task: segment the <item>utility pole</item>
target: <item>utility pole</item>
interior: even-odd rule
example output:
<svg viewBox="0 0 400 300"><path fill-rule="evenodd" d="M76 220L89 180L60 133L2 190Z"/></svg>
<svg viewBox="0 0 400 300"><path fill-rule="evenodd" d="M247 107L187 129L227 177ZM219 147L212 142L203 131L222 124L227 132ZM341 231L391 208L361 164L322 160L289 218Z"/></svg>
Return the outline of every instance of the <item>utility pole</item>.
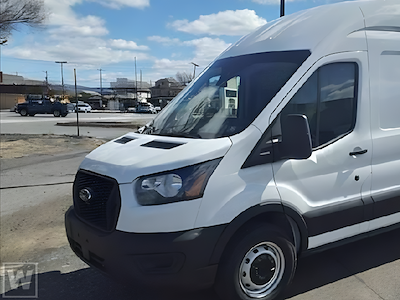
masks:
<svg viewBox="0 0 400 300"><path fill-rule="evenodd" d="M46 76L45 78L46 84L46 91L47 97L49 95L49 91L48 80L48 72L46 71L42 71L45 72Z"/></svg>
<svg viewBox="0 0 400 300"><path fill-rule="evenodd" d="M137 94L137 74L136 61L136 57L134 58L135 64L135 97L136 103L138 103Z"/></svg>
<svg viewBox="0 0 400 300"><path fill-rule="evenodd" d="M191 64L195 65L194 66L193 81L195 77L195 73L196 67L199 67L199 65L194 63L195 62L191 62Z"/></svg>
<svg viewBox="0 0 400 300"><path fill-rule="evenodd" d="M62 87L62 100L64 100L65 91L64 87L63 72L63 64L65 64L68 62L66 61L57 61L54 63L60 63L61 67L61 71Z"/></svg>
<svg viewBox="0 0 400 300"><path fill-rule="evenodd" d="M79 138L79 120L78 103L77 88L76 73L76 69L74 69L74 73L75 89L75 105L77 106L75 106L77 124L77 135Z"/></svg>
<svg viewBox="0 0 400 300"><path fill-rule="evenodd" d="M280 17L284 16L285 14L285 0L281 0L280 11Z"/></svg>
<svg viewBox="0 0 400 300"><path fill-rule="evenodd" d="M98 69L100 72L100 89L101 93L100 104L100 108L102 108L103 102L103 98L102 83L102 71L103 71L102 69Z"/></svg>

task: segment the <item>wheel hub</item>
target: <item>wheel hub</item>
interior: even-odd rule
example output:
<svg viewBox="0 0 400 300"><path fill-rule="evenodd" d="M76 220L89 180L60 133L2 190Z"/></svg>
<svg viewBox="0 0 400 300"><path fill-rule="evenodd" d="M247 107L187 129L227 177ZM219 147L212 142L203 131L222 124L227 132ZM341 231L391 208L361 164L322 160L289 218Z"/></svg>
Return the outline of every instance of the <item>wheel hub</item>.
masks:
<svg viewBox="0 0 400 300"><path fill-rule="evenodd" d="M276 264L274 259L271 255L267 254L262 254L255 259L251 265L250 271L250 275L251 281L258 285L262 285L267 283L268 282L272 279L275 272L275 270Z"/></svg>
<svg viewBox="0 0 400 300"><path fill-rule="evenodd" d="M239 274L240 285L243 291L249 296L253 298L261 298L271 293L278 285L282 278L285 264L282 250L275 244L271 242L264 242L252 247L245 255L240 265Z"/></svg>

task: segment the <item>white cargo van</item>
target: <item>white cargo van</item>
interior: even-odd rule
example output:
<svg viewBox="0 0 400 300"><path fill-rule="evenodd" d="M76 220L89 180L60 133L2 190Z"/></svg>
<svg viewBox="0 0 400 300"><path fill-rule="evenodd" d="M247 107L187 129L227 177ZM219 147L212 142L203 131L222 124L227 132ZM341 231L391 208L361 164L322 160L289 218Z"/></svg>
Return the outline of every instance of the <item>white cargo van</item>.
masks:
<svg viewBox="0 0 400 300"><path fill-rule="evenodd" d="M189 86L184 90L150 123L138 133L129 133L96 149L84 159L76 176L73 191L74 206L66 213L66 230L71 247L79 257L92 266L116 277L157 287L204 288L214 285L223 299L275 299L280 296L295 272L297 258L300 254L393 228L400 224L400 2L396 0L376 1L353 1L319 7L291 15L269 23L243 38L224 52Z"/></svg>

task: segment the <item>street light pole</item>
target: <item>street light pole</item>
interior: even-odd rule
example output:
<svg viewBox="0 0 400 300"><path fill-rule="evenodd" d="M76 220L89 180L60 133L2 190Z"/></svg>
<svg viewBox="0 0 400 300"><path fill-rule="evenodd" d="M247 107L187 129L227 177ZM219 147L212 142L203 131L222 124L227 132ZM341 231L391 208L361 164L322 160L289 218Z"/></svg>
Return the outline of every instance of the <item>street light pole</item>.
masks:
<svg viewBox="0 0 400 300"><path fill-rule="evenodd" d="M49 92L48 77L48 72L46 71L42 71L46 73L46 78L45 76L46 84L46 95L49 96Z"/></svg>
<svg viewBox="0 0 400 300"><path fill-rule="evenodd" d="M134 101L136 101L136 107L139 103L138 98L137 81L137 62L136 57L134 57L134 61L135 73L135 83L134 87L135 95Z"/></svg>
<svg viewBox="0 0 400 300"><path fill-rule="evenodd" d="M195 62L191 62L192 65L193 63L194 67L193 80L195 77L195 71L196 67L199 67L199 65L194 63Z"/></svg>
<svg viewBox="0 0 400 300"><path fill-rule="evenodd" d="M285 0L281 0L280 11L280 17L284 16L285 14Z"/></svg>
<svg viewBox="0 0 400 300"><path fill-rule="evenodd" d="M54 63L60 63L61 67L61 71L62 85L62 100L64 100L65 91L64 87L63 74L63 64L67 63L67 61L57 61Z"/></svg>
<svg viewBox="0 0 400 300"><path fill-rule="evenodd" d="M103 71L102 69L98 69L100 72L100 89L101 93L100 104L100 108L102 108L103 102L103 98L102 83L102 71Z"/></svg>

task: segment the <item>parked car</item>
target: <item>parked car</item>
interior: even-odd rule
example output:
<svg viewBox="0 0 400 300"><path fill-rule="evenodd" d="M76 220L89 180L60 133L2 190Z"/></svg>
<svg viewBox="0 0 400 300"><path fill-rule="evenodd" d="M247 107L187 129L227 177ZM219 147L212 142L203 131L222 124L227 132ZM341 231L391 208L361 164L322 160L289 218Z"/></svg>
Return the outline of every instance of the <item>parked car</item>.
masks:
<svg viewBox="0 0 400 300"><path fill-rule="evenodd" d="M40 99L32 99L28 97L26 101L17 105L17 112L22 116L33 116L36 114L53 114L55 118L60 116L65 117L68 113L67 105L59 102L53 102L48 99L44 98Z"/></svg>
<svg viewBox="0 0 400 300"><path fill-rule="evenodd" d="M157 112L153 105L150 103L139 103L136 110L137 113L149 113L156 114Z"/></svg>
<svg viewBox="0 0 400 300"><path fill-rule="evenodd" d="M92 107L87 103L82 103L84 104L78 103L78 112L83 112L88 113L92 111Z"/></svg>
<svg viewBox="0 0 400 300"><path fill-rule="evenodd" d="M71 112L75 112L76 103L68 103L67 106L68 111Z"/></svg>
<svg viewBox="0 0 400 300"><path fill-rule="evenodd" d="M400 227L400 88L399 82L400 59L400 19L399 0L343 1L295 13L267 23L226 50L194 81L138 133L128 133L99 147L84 158L76 175L73 190L73 206L66 213L65 223L68 240L73 251L85 262L116 278L152 288L205 288L214 285L219 296L226 300L281 300L294 275L298 257Z"/></svg>

